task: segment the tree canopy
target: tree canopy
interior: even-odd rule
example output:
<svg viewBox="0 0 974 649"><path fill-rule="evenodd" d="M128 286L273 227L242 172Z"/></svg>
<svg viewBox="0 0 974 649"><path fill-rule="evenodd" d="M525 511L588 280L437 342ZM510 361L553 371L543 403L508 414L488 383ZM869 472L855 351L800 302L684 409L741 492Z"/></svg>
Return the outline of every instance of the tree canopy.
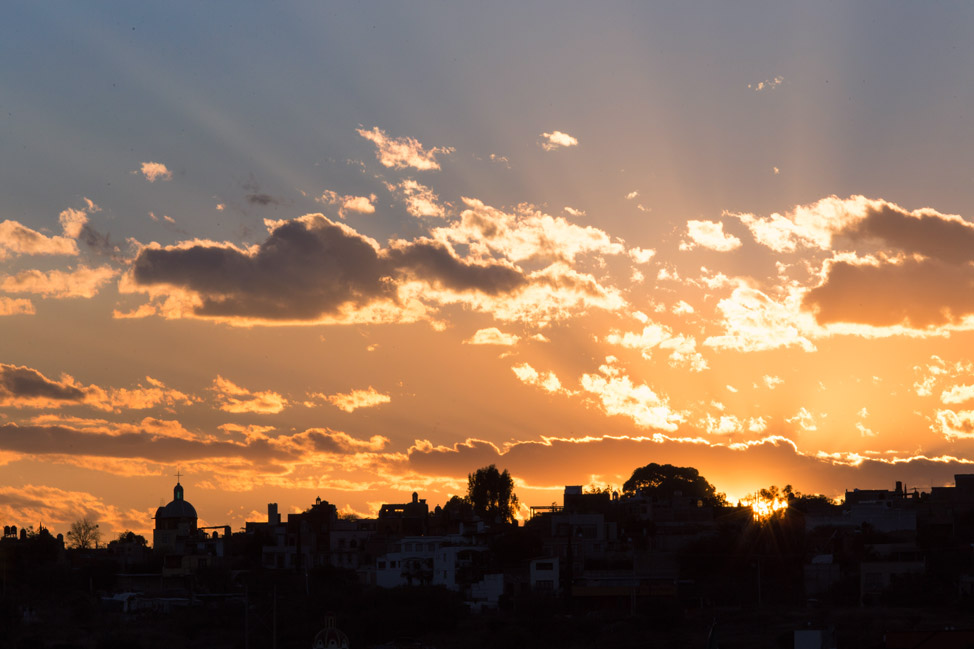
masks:
<svg viewBox="0 0 974 649"><path fill-rule="evenodd" d="M67 536L74 547L81 549L97 548L101 538L101 533L99 529L99 525L87 517L72 522Z"/></svg>
<svg viewBox="0 0 974 649"><path fill-rule="evenodd" d="M668 464L651 463L634 470L632 476L623 484L623 494L633 496L640 492L649 497L666 498L674 496L678 492L684 496L698 499L709 505L721 505L726 503L725 495L716 491L715 487L711 484L693 467L679 467Z"/></svg>
<svg viewBox="0 0 974 649"><path fill-rule="evenodd" d="M514 491L514 481L506 469L501 473L494 464L478 469L475 473L468 474L468 487L467 498L473 508L474 512L491 521L499 519L505 522L513 522L518 506L518 499Z"/></svg>

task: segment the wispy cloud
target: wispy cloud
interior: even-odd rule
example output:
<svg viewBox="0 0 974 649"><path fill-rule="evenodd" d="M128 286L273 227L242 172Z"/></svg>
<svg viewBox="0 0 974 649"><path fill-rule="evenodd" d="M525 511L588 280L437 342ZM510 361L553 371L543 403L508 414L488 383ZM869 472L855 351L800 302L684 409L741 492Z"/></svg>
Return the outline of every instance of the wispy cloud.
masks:
<svg viewBox="0 0 974 649"><path fill-rule="evenodd" d="M673 332L670 327L656 323L648 323L641 332L624 332L616 330L604 338L606 343L640 351L641 355L646 359L650 358L654 349L659 349L668 355L670 365L677 367L686 367L692 371L700 372L708 369L708 363L697 350L695 337Z"/></svg>
<svg viewBox="0 0 974 649"><path fill-rule="evenodd" d="M521 206L514 212L506 212L486 204L478 199L463 197L465 208L461 213L460 219L449 226L432 230L433 237L445 242L469 246L473 255L486 257L496 254L515 262L539 258L556 259L571 262L579 255L592 253L596 254L617 255L625 252L624 244L599 228L575 225L564 217L548 215L530 206Z"/></svg>
<svg viewBox="0 0 974 649"><path fill-rule="evenodd" d="M758 92L766 90L772 90L781 85L784 81L784 76L779 75L770 79L754 83L749 83L747 86L748 88Z"/></svg>
<svg viewBox="0 0 974 649"><path fill-rule="evenodd" d="M371 386L366 389L356 389L346 393L339 393L328 395L317 393L313 395L331 404L345 412L350 413L362 408L370 408L392 402L391 395L380 393Z"/></svg>
<svg viewBox="0 0 974 649"><path fill-rule="evenodd" d="M561 382L553 372L539 372L527 362L513 366L511 369L518 379L524 383L530 385L540 388L551 393L572 394L572 392L563 387Z"/></svg>
<svg viewBox="0 0 974 649"><path fill-rule="evenodd" d="M288 401L280 394L271 390L253 392L234 383L218 375L214 381L212 389L216 392L219 408L225 412L236 413L276 414L288 407Z"/></svg>

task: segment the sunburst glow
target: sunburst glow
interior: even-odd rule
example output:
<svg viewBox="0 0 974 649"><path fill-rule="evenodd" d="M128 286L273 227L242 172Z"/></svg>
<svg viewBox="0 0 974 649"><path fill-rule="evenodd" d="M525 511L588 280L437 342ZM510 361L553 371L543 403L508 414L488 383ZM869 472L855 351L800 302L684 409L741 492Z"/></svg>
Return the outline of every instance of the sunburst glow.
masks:
<svg viewBox="0 0 974 649"><path fill-rule="evenodd" d="M766 521L778 513L788 508L788 500L777 497L767 498L759 496L746 503L751 508L753 517L755 521Z"/></svg>

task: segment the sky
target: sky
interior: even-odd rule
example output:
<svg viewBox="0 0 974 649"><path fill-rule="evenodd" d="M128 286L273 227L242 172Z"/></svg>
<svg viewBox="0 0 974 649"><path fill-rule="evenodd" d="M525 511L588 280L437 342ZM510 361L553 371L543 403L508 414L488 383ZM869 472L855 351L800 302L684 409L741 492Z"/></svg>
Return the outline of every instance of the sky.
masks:
<svg viewBox="0 0 974 649"><path fill-rule="evenodd" d="M511 471L523 508L560 502L564 485L621 486L635 468L653 462L695 467L733 501L772 484L835 497L852 488L939 487L974 469L974 40L974 7L966 3L572 3L130 3L14 2L0 29L0 519L61 532L82 515L98 521L107 538L126 529L148 534L155 508L171 500L177 470L203 525L234 525L264 518L269 501L286 513L305 510L318 496L350 514L373 515L382 503L407 502L415 490L433 506L466 491L467 474L491 463Z"/></svg>

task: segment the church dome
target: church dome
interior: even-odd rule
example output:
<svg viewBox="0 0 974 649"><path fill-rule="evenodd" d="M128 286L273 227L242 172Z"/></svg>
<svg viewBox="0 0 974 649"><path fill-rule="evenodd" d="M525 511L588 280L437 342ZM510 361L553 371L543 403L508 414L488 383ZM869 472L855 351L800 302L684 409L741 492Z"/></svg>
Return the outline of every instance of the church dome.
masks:
<svg viewBox="0 0 974 649"><path fill-rule="evenodd" d="M326 626L317 633L312 644L312 649L348 649L349 645L349 640L345 633L335 627L335 622L333 617L329 616L326 620Z"/></svg>
<svg viewBox="0 0 974 649"><path fill-rule="evenodd" d="M159 507L156 512L155 519L190 519L197 520L198 516L194 506L184 499L183 494L183 487L178 482L174 489L174 499L169 503L163 507Z"/></svg>

